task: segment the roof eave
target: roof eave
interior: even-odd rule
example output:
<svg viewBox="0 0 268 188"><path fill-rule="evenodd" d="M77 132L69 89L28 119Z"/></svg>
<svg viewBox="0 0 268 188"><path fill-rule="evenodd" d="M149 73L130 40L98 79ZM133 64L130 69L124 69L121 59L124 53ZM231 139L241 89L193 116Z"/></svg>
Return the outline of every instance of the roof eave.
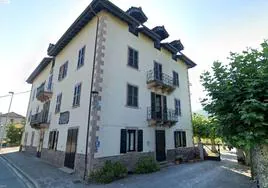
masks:
<svg viewBox="0 0 268 188"><path fill-rule="evenodd" d="M185 62L188 68L192 68L196 66L198 64L195 63L189 58L185 55L181 53L177 55L177 59L178 58L184 62Z"/></svg>

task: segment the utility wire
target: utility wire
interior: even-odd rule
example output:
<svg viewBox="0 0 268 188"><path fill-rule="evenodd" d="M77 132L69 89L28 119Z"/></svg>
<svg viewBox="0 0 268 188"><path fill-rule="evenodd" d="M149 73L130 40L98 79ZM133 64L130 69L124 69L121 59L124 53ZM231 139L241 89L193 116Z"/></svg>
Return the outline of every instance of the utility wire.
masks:
<svg viewBox="0 0 268 188"><path fill-rule="evenodd" d="M14 93L14 95L24 94L30 92L31 90L27 91L26 91ZM0 98L8 97L12 95L9 94L8 95L0 96Z"/></svg>

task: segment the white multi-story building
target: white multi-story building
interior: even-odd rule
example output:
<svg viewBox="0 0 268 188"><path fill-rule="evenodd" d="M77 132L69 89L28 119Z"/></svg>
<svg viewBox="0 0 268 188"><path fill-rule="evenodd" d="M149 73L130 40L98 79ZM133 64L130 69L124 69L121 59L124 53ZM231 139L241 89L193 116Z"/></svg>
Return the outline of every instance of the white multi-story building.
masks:
<svg viewBox="0 0 268 188"><path fill-rule="evenodd" d="M48 57L44 58L26 81L32 85L32 89L28 112L26 128L22 140L22 144L27 152L35 153L55 165L71 168L81 174L98 167L106 160L118 160L125 164L131 170L139 157L144 156L152 156L158 161L173 160L178 152L191 159L197 150L193 146L193 132L191 122L191 113L188 69L196 65L181 52L184 47L178 39L169 43L160 42L169 36L164 27L160 26L150 29L143 24L148 20L141 8L132 7L125 12L107 0L93 0L85 10L55 44L50 44L48 50Z"/></svg>

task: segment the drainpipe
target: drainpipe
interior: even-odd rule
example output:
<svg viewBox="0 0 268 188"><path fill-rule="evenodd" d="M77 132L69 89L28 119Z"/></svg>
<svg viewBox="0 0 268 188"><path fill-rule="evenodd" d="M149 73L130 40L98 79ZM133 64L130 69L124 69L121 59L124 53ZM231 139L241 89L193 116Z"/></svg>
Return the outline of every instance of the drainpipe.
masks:
<svg viewBox="0 0 268 188"><path fill-rule="evenodd" d="M90 93L89 100L88 117L87 130L86 139L86 143L85 160L85 166L84 175L83 179L85 180L87 175L87 173L88 167L87 169L88 161L88 150L89 134L90 124L91 118L90 120L91 114L92 96L95 92L94 90L93 92L93 84L95 68L96 60L96 55L97 41L98 37L99 23L99 17L94 11L92 7L91 8L91 12L97 17L97 21L95 37L95 42L94 51L93 60L92 71L91 82Z"/></svg>

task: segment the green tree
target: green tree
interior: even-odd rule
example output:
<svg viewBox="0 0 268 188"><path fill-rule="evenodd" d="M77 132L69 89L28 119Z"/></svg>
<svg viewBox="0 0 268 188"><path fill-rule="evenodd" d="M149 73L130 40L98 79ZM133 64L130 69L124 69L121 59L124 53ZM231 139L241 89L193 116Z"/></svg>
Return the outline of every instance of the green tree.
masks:
<svg viewBox="0 0 268 188"><path fill-rule="evenodd" d="M241 53L231 53L229 59L228 57L229 64L226 65L218 61L214 62L212 68L212 72L205 71L201 76L201 81L207 93L207 97L202 102L204 109L217 118L219 125L219 129L220 133L228 142L237 147L248 149L253 148L255 152L251 155L257 159L252 161L261 161L254 165L256 167L257 179L260 183L260 187L268 187L268 167L267 163L268 149L268 103L268 46L267 41L265 41L259 50L249 48Z"/></svg>
<svg viewBox="0 0 268 188"><path fill-rule="evenodd" d="M23 131L23 126L19 125L20 126L13 124L11 124L7 126L6 134L7 140L8 143L14 145L19 145L20 143Z"/></svg>
<svg viewBox="0 0 268 188"><path fill-rule="evenodd" d="M207 121L208 121L206 117L202 115L195 113L193 113L192 121L194 136L197 137L199 142L201 142L201 138L205 138L207 133L206 128Z"/></svg>

